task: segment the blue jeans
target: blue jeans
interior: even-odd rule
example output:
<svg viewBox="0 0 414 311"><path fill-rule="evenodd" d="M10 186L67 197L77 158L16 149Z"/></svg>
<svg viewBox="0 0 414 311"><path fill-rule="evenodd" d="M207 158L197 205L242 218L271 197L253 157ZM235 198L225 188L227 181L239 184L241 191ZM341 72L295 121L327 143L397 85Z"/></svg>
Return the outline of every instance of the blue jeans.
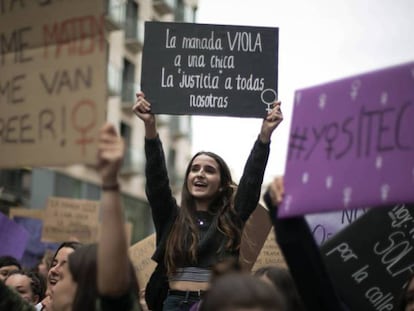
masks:
<svg viewBox="0 0 414 311"><path fill-rule="evenodd" d="M168 294L163 306L163 311L189 311L192 305L200 300L200 298L179 296L175 295Z"/></svg>

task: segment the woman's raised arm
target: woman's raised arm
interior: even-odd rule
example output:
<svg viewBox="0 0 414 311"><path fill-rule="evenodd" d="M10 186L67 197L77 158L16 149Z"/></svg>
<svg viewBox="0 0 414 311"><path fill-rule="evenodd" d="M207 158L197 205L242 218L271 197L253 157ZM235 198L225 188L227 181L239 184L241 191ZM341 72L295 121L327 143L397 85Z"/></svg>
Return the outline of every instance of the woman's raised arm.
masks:
<svg viewBox="0 0 414 311"><path fill-rule="evenodd" d="M101 176L102 184L101 209L101 229L98 247L97 270L97 283L99 294L105 296L118 296L127 292L131 281L130 265L129 264L127 242L124 226L124 219L119 186L118 181L118 174L120 170L125 150L123 139L117 133L113 125L109 124L105 124L101 129L99 134L98 161L97 169Z"/></svg>
<svg viewBox="0 0 414 311"><path fill-rule="evenodd" d="M156 124L156 120L154 115L151 111L151 104L145 99L145 95L141 92L142 93L137 93L137 99L132 109L133 111L137 116L139 118L144 122L145 130L145 137L148 139L152 139L156 138L157 134Z"/></svg>
<svg viewBox="0 0 414 311"><path fill-rule="evenodd" d="M273 108L269 111L267 115L263 120L263 121L259 137L262 143L269 143L273 132L283 120L283 115L281 111L281 101L278 101L273 104Z"/></svg>

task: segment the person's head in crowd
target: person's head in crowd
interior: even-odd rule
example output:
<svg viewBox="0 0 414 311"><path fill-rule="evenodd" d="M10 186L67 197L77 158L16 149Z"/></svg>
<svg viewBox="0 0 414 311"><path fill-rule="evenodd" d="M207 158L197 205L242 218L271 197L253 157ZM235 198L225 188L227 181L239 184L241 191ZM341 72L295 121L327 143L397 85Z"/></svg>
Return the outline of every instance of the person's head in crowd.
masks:
<svg viewBox="0 0 414 311"><path fill-rule="evenodd" d="M411 274L408 279L407 282L403 288L402 293L398 301L397 300L397 305L395 309L397 311L414 311L414 273L411 273Z"/></svg>
<svg viewBox="0 0 414 311"><path fill-rule="evenodd" d="M68 256L81 246L83 245L80 242L68 241L62 243L58 248L53 256L47 278L48 280L48 286L53 287L59 281L62 267L65 266L68 260Z"/></svg>
<svg viewBox="0 0 414 311"><path fill-rule="evenodd" d="M275 287L263 281L256 277L246 273L230 273L216 279L207 293L204 297L199 309L201 311L281 311L285 311L284 301L281 295Z"/></svg>
<svg viewBox="0 0 414 311"><path fill-rule="evenodd" d="M46 249L42 258L37 267L37 270L40 275L46 279L47 279L48 272L51 266L54 255L54 251L50 249Z"/></svg>
<svg viewBox="0 0 414 311"><path fill-rule="evenodd" d="M36 272L21 270L11 272L5 281L5 284L10 287L17 291L18 294L26 301L34 305L40 302L44 298L45 294L46 286L43 279Z"/></svg>
<svg viewBox="0 0 414 311"><path fill-rule="evenodd" d="M222 157L212 152L200 151L193 156L186 169L184 183L182 189L182 208L185 208L187 213L190 213L195 211L197 201L208 201L210 204L209 208L222 208L220 209L230 208L230 203L235 190L236 190L236 185L232 178L230 170L227 164ZM199 168L205 166L205 176L206 180L205 184L197 185L197 177L199 174ZM204 188L208 191L201 191L196 187Z"/></svg>
<svg viewBox="0 0 414 311"><path fill-rule="evenodd" d="M22 268L20 262L15 258L11 256L0 256L0 281L4 281L8 276L11 272L19 270Z"/></svg>
<svg viewBox="0 0 414 311"><path fill-rule="evenodd" d="M68 310L72 311L91 310L95 310L96 302L98 297L97 280L97 244L91 244L82 246L68 256L68 264L62 267L59 280L51 291L52 311L64 311ZM138 301L139 289L132 263L130 261L131 281L130 290L135 296Z"/></svg>
<svg viewBox="0 0 414 311"><path fill-rule="evenodd" d="M61 272L63 267L67 265L68 257L71 253L82 245L81 243L73 241L67 241L60 244L58 248L54 254L52 258L51 264L47 276L47 286L46 297L42 300L42 304L45 311L50 311L51 309L50 303L51 305L50 297L52 288L57 284L61 277Z"/></svg>
<svg viewBox="0 0 414 311"><path fill-rule="evenodd" d="M260 268L255 272L255 276L260 277L264 281L276 287L277 290L282 293L283 298L284 296L286 307L286 311L305 311L303 304L297 290L293 279L288 269L284 267L278 266L267 266Z"/></svg>
<svg viewBox="0 0 414 311"><path fill-rule="evenodd" d="M36 311L43 310L40 308L36 308L36 306L28 302L20 297L19 293L18 293L13 289L8 286L2 281L0 284L0 310L9 311Z"/></svg>

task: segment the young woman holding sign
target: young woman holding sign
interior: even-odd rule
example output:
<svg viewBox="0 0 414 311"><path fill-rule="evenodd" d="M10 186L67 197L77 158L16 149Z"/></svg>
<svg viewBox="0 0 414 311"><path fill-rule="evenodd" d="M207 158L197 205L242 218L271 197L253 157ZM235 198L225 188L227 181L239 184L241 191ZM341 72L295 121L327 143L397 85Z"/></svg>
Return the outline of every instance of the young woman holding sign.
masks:
<svg viewBox="0 0 414 311"><path fill-rule="evenodd" d="M273 108L263 121L260 132L245 166L243 175L238 186L233 181L228 167L222 158L212 152L199 152L191 160L186 170L181 199L181 207L178 206L171 192L162 145L157 132L155 116L151 112L151 105L140 92L133 110L144 123L145 131L146 176L147 181L146 188L147 197L152 210L152 214L155 227L157 248L153 256L158 265L146 288L146 299L151 310L188 310L193 303L197 302L208 288L211 267L218 261L229 256L238 257L242 230L244 224L258 204L263 177L269 153L271 135L283 119L279 102L275 103ZM164 302L166 290L162 284L164 277L168 278L168 295Z"/></svg>

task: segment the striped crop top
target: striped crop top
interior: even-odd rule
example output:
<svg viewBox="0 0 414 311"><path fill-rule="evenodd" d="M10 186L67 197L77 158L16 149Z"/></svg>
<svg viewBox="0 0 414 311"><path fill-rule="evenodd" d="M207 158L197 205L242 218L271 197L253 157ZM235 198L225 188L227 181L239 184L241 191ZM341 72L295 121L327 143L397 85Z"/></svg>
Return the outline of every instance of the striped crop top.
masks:
<svg viewBox="0 0 414 311"><path fill-rule="evenodd" d="M181 281L202 282L209 282L211 273L210 269L195 267L186 267L182 268L177 268L177 270L174 274L169 277L169 281Z"/></svg>

